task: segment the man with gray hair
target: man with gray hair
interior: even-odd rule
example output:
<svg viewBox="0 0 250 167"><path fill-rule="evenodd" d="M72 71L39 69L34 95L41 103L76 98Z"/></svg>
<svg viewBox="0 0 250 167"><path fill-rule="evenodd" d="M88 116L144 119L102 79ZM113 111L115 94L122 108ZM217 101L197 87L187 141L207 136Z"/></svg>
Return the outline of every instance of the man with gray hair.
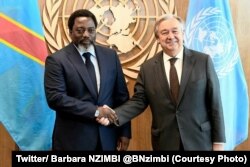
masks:
<svg viewBox="0 0 250 167"><path fill-rule="evenodd" d="M184 23L181 18L170 14L165 14L156 21L154 30L156 39L162 48L162 50L149 60L142 65L134 88L134 94L131 99L124 104L114 109L116 114L106 107L114 117L117 116L120 125L122 125L143 112L149 105L152 112L152 123L151 127L152 143L153 150L204 150L208 151L217 150L223 150L223 143L225 143L225 133L223 113L220 92L220 87L217 75L214 68L213 63L209 55L186 48L183 43L184 31ZM103 118L98 120L101 124L114 123L112 119Z"/></svg>

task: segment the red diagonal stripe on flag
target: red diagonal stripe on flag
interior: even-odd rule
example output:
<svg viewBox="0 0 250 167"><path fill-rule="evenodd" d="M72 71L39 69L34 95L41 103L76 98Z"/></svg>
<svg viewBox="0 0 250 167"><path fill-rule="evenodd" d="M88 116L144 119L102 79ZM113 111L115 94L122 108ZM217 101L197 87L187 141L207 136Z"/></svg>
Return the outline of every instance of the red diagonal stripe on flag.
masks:
<svg viewBox="0 0 250 167"><path fill-rule="evenodd" d="M28 54L36 59L41 60L39 61L44 62L47 55L47 49L44 41L35 36L31 33L28 31L26 31L16 24L15 23L8 20L3 17L0 16L0 28L1 26L0 33L0 38L1 38L17 48Z"/></svg>

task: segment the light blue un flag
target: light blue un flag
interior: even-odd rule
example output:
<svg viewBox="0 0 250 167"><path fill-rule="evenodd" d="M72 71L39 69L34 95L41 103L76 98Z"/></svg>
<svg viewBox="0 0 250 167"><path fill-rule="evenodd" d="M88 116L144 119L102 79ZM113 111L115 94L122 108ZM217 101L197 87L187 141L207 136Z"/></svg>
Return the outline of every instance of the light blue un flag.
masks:
<svg viewBox="0 0 250 167"><path fill-rule="evenodd" d="M225 150L232 150L239 144L248 138L248 114L249 106L247 85L242 67L233 25L232 21L230 8L228 0L190 0L186 22L185 37L185 44L188 48L207 53L211 56L220 82L222 102L224 114L226 133L226 137Z"/></svg>

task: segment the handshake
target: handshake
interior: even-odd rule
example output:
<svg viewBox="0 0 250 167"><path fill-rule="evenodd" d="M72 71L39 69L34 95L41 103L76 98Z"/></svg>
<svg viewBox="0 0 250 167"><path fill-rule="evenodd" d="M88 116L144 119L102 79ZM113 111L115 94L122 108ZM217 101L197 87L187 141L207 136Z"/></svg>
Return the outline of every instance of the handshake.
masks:
<svg viewBox="0 0 250 167"><path fill-rule="evenodd" d="M101 124L105 126L107 126L111 124L113 124L117 126L119 126L119 121L117 116L114 110L109 107L110 106L105 105L101 107L98 107L98 111L100 112L96 115L96 121Z"/></svg>

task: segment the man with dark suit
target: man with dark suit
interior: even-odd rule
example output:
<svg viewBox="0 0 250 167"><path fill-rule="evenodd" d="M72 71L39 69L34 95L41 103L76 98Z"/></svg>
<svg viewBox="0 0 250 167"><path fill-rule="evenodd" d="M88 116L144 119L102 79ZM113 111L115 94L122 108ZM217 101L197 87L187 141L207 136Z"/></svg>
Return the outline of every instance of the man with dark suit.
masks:
<svg viewBox="0 0 250 167"><path fill-rule="evenodd" d="M161 45L162 50L149 60L142 65L135 85L133 97L123 105L115 109L120 125L122 125L143 112L149 104L152 112L152 123L151 127L152 143L153 150L223 150L223 144L225 141L225 134L223 113L220 94L219 82L211 59L209 55L185 48L183 44L184 28L184 24L181 18L170 14L166 14L157 19L155 26L155 35L157 42ZM174 79L170 79L172 75L171 69L172 67L171 62L172 58L175 58L174 66L176 71L175 75L177 80L175 83L171 84ZM112 123L113 120L102 119L98 121L103 124ZM113 113L109 111L111 115Z"/></svg>
<svg viewBox="0 0 250 167"><path fill-rule="evenodd" d="M72 40L70 44L58 51L47 57L45 65L45 91L48 104L56 113L56 117L53 135L53 150L76 150L89 151L123 150L127 150L131 136L131 126L129 122L120 127L112 126L106 127L99 124L96 119L106 116L104 111L100 106L106 104L113 107L117 107L127 101L129 97L127 87L117 53L113 50L95 44L97 23L96 17L88 10L81 9L72 13L68 21L69 34Z"/></svg>

